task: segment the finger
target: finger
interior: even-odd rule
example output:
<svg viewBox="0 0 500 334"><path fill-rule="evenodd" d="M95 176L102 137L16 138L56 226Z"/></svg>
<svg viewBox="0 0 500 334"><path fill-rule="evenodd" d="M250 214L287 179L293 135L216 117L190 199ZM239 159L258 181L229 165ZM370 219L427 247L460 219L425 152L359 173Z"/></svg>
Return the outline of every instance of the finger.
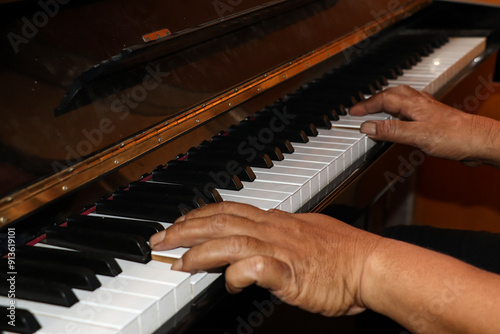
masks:
<svg viewBox="0 0 500 334"><path fill-rule="evenodd" d="M246 204L239 203L233 202L225 201L220 203L213 203L191 211L185 215L180 217L176 221L176 223L192 219L199 218L207 217L219 214L229 214L237 216L254 220L260 220L267 212L256 207Z"/></svg>
<svg viewBox="0 0 500 334"><path fill-rule="evenodd" d="M274 257L274 249L272 245L254 238L245 236L231 236L218 239L211 240L190 249L183 255L181 261L179 261L171 268L175 270L180 270L188 272L193 272L199 270L206 270L231 264L242 259L259 255Z"/></svg>
<svg viewBox="0 0 500 334"><path fill-rule="evenodd" d="M405 105L409 99L407 98L413 97L422 96L419 92L407 86L400 86L393 88L389 88L378 94L374 95L368 99L360 102L354 106L350 108L349 113L354 116L361 116L384 111L392 115L396 116L400 115L403 110Z"/></svg>
<svg viewBox="0 0 500 334"><path fill-rule="evenodd" d="M191 247L212 239L221 238L232 235L247 235L256 237L259 235L266 235L266 226L243 217L236 216L229 214L215 214L210 216L197 218L191 218L188 220L174 224L164 231L159 232L150 238L150 247L154 250L162 250L171 249L179 247Z"/></svg>
<svg viewBox="0 0 500 334"><path fill-rule="evenodd" d="M385 120L381 121L369 121L362 124L360 131L367 134L371 139L378 140L387 141L415 146L420 148L424 143L421 142L428 136L424 135L429 131L419 122L409 122L397 120Z"/></svg>
<svg viewBox="0 0 500 334"><path fill-rule="evenodd" d="M271 290L271 292L281 292L284 288L289 286L292 279L292 274L290 268L283 262L271 257L263 256L253 256L236 262L228 267L225 274L226 280L226 287L230 293L239 293L243 289L253 284Z"/></svg>

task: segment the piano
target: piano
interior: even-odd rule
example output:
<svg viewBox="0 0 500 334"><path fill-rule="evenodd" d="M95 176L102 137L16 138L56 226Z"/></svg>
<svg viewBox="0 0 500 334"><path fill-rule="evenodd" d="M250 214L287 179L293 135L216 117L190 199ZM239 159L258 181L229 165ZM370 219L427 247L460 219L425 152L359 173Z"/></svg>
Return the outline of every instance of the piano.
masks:
<svg viewBox="0 0 500 334"><path fill-rule="evenodd" d="M359 132L360 124L369 119L389 119L387 113L354 118L348 114L349 107L383 89L405 84L440 98L480 69L493 72L498 47L499 9L475 5L415 0L328 0L164 1L120 2L116 0L74 1L65 0L33 1L4 0L0 2L1 53L0 58L0 112L0 237L2 257L0 308L4 313L0 325L1 333L179 333L212 332L265 333L272 314L282 312L296 332L302 332L292 310L262 290L251 288L236 297L225 293L223 275L219 272L189 274L170 270L171 260L181 257L185 249L151 253L147 241L150 235L165 228L185 212L212 202L237 201L265 209L276 208L290 212L324 212L376 233L378 227L369 210L405 181L409 169L399 159L408 147L375 142ZM330 330L334 320L313 318L313 323L327 322Z"/></svg>

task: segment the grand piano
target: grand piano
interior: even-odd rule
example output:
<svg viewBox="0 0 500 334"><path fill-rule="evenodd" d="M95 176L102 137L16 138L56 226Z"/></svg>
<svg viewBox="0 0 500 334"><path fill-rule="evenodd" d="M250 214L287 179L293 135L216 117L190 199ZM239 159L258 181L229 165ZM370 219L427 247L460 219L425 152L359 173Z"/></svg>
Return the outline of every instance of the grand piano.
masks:
<svg viewBox="0 0 500 334"><path fill-rule="evenodd" d="M0 304L3 313L0 328L5 333L190 333L205 331L223 333L303 332L309 330L338 328L350 333L356 320L327 319L289 308L263 290L251 287L237 297L226 294L221 272L189 274L170 270L170 262L184 253L184 249L152 253L147 243L150 235L167 227L183 213L211 202L236 201L266 209L277 208L291 212L323 212L376 233L382 227L373 210L387 193L407 194L412 165L418 165L420 155L401 146L374 142L359 132L359 125L368 119L384 119L391 116L383 114L358 118L347 115L349 107L385 88L405 84L440 97L451 92L456 85L479 70L493 73L497 56L500 10L493 7L418 0L279 0L163 1L121 2L116 0L74 1L65 0L33 1L0 1L0 111L0 242L2 257ZM403 152L412 152L410 165L402 163ZM383 210L399 211L396 201Z"/></svg>

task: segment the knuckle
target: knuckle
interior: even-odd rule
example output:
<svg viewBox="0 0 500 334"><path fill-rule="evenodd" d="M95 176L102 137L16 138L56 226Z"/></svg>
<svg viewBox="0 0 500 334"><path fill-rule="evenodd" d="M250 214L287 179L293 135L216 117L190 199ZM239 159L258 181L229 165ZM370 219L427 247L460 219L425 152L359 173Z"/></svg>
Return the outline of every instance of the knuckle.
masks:
<svg viewBox="0 0 500 334"><path fill-rule="evenodd" d="M258 276L262 274L265 270L267 263L267 258L261 255L257 255L252 258L252 264L251 262L252 270L257 276Z"/></svg>
<svg viewBox="0 0 500 334"><path fill-rule="evenodd" d="M228 216L224 214L218 214L214 215L210 225L212 230L217 233L225 230L229 221L228 218Z"/></svg>
<svg viewBox="0 0 500 334"><path fill-rule="evenodd" d="M238 255L244 252L244 250L249 244L249 238L244 236L234 236L229 238L227 245L227 250L230 254L234 255Z"/></svg>

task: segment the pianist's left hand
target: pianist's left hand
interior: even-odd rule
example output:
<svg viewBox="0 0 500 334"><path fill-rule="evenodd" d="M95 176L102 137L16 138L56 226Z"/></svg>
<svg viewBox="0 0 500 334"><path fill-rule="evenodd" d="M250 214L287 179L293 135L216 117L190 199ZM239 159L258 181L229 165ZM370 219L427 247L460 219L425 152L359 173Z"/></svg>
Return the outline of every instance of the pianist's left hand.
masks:
<svg viewBox="0 0 500 334"><path fill-rule="evenodd" d="M248 205L228 202L208 205L190 212L165 231L152 236L150 243L155 250L163 250L182 246L191 247L178 262L174 263L172 269L192 272L228 265L225 273L227 289L234 294L253 283L268 289L284 302L301 307L306 310L330 316L358 313L368 308L392 318L414 333L500 333L500 322L494 320L500 316L498 305L500 298L500 276L472 266L451 257L403 242L382 237L354 228L328 216L313 213L301 214L291 214L275 210L265 211Z"/></svg>
<svg viewBox="0 0 500 334"><path fill-rule="evenodd" d="M182 217L165 232L161 232L151 238L150 244L154 250L163 250L182 246L191 248L178 262L173 265L173 269L191 272L229 265L226 270L227 289L233 294L254 283L269 290L286 303L298 306L309 311L331 316L360 313L365 308L360 292L363 270L366 260L382 238L350 226L328 216L317 214L291 214L277 210L265 211L251 206L234 203L224 202L216 205L209 205L193 211Z"/></svg>

